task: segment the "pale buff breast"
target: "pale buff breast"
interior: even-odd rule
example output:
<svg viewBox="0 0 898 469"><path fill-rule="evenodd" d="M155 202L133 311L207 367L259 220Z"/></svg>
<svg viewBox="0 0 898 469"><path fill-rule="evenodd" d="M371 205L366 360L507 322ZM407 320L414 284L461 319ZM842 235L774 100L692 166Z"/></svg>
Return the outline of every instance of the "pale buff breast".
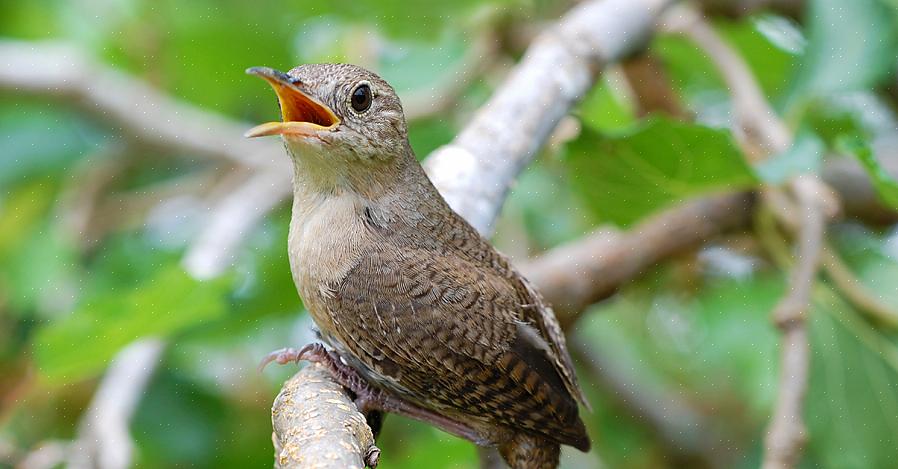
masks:
<svg viewBox="0 0 898 469"><path fill-rule="evenodd" d="M368 234L361 216L365 204L356 193L344 192L338 195L326 195L319 193L309 197L295 197L288 244L290 264L295 284L307 307L320 327L327 327L320 321L326 318L322 300L334 294L330 287L343 279L359 260Z"/></svg>

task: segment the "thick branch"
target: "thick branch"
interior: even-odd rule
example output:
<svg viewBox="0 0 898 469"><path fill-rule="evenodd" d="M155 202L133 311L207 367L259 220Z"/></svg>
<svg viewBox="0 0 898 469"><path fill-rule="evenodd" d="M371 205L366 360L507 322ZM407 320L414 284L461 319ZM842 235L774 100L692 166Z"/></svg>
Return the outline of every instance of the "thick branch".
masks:
<svg viewBox="0 0 898 469"><path fill-rule="evenodd" d="M746 193L737 193L690 201L654 216L626 231L602 231L554 249L523 266L523 272L554 307L556 314L563 325L571 324L586 307L613 294L618 288L665 259L695 248L719 234L744 228L749 225L754 197Z"/></svg>
<svg viewBox="0 0 898 469"><path fill-rule="evenodd" d="M621 287L634 280L653 267L677 255L696 249L717 236L749 228L757 197L749 193L733 193L688 201L651 217L628 230L601 229L585 237L557 247L521 265L521 269L554 308L559 321L565 326L571 325L588 306L609 297ZM876 223L898 223L898 212L888 209L878 201L871 183L857 163L837 160L824 168L825 182L851 179L855 184L835 184L839 198L844 202L847 215ZM894 325L891 312L884 310L879 301L862 292L866 299L854 302L878 319ZM898 155L881 160L898 176ZM834 272L829 266L834 264L827 262L827 274L845 279L845 272Z"/></svg>
<svg viewBox="0 0 898 469"><path fill-rule="evenodd" d="M606 0L588 2L578 5L558 22L535 39L522 60L490 99L451 143L436 150L424 164L428 174L449 204L483 234L490 234L494 220L513 181L543 145L557 124L591 88L603 66L629 56L644 46L652 33L658 15L672 2L668 0Z"/></svg>
<svg viewBox="0 0 898 469"><path fill-rule="evenodd" d="M282 468L362 468L367 465L376 466L379 451L374 443L374 437L363 416L341 386L335 382L326 368L317 364L310 364L286 382L276 399L272 408L273 438L276 451L275 467Z"/></svg>

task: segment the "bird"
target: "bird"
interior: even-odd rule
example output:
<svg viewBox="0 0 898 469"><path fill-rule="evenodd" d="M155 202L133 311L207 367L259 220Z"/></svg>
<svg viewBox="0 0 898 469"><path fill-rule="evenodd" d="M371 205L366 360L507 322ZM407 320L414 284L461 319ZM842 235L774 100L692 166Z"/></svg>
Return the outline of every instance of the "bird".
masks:
<svg viewBox="0 0 898 469"><path fill-rule="evenodd" d="M288 241L289 260L294 283L324 342L273 352L263 363L307 360L324 364L339 382L353 393L360 409L400 414L423 421L482 446L495 447L512 469L557 468L561 444L588 451L591 445L577 404L588 405L576 376L562 330L550 306L508 260L447 204L425 173L409 143L407 122L397 92L377 74L352 64L302 64L285 73L268 67L252 67L246 72L268 81L277 96L282 120L257 125L246 133L246 137L280 136L292 162L294 195Z"/></svg>

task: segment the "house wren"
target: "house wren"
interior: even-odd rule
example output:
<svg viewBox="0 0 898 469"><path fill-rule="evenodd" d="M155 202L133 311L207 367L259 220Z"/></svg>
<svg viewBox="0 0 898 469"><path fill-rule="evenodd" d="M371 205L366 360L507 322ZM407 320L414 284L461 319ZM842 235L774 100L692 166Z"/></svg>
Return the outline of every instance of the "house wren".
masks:
<svg viewBox="0 0 898 469"><path fill-rule="evenodd" d="M527 281L482 236L450 208L427 177L408 143L406 119L395 91L378 75L347 63L301 65L286 73L259 67L247 71L268 81L278 95L283 121L263 124L246 133L250 137L281 134L294 167L294 202L288 242L290 263L295 285L331 352L318 345L273 354L269 360L307 359L326 363L340 382L355 393L360 407L402 414L425 421L484 446L496 446L512 468L557 467L561 443L587 451L591 445L578 412L577 400L585 404L560 327L551 309Z"/></svg>

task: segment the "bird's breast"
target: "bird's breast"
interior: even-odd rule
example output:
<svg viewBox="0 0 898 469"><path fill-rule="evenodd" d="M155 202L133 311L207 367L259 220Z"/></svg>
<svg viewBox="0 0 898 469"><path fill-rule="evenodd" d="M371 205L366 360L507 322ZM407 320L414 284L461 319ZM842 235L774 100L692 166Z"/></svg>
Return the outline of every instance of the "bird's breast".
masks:
<svg viewBox="0 0 898 469"><path fill-rule="evenodd" d="M338 195L323 195L316 197L297 197L294 203L288 243L290 266L298 290L309 309L332 293L329 288L342 280L358 261L368 240L365 226L360 214L365 206L356 194L349 193Z"/></svg>

